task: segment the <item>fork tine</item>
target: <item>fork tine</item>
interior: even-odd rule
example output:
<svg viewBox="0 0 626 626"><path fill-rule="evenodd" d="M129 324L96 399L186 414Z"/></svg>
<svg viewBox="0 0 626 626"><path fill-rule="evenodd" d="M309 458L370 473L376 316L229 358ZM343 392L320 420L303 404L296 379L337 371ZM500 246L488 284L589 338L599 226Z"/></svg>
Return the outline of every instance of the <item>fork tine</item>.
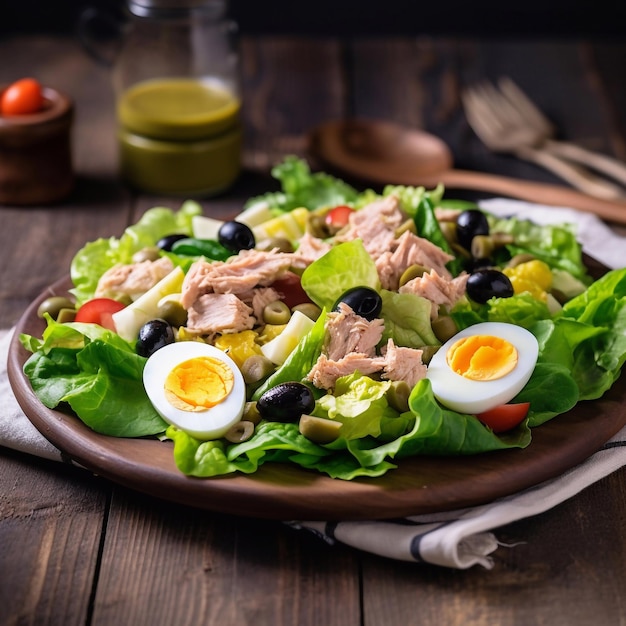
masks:
<svg viewBox="0 0 626 626"><path fill-rule="evenodd" d="M545 133L550 133L552 130L552 124L540 110L521 89L513 80L508 77L502 77L499 82L499 86L502 92L517 109L527 120Z"/></svg>
<svg viewBox="0 0 626 626"><path fill-rule="evenodd" d="M510 103L504 102L495 87L489 83L485 82L468 89L463 93L462 97L469 123L480 136L484 140L505 130L511 122Z"/></svg>
<svg viewBox="0 0 626 626"><path fill-rule="evenodd" d="M501 126L498 121L490 112L490 107L487 105L483 96L479 94L476 87L465 90L462 95L462 99L466 114L467 119L470 125L476 133L485 143L490 144L493 134L499 130L493 126Z"/></svg>

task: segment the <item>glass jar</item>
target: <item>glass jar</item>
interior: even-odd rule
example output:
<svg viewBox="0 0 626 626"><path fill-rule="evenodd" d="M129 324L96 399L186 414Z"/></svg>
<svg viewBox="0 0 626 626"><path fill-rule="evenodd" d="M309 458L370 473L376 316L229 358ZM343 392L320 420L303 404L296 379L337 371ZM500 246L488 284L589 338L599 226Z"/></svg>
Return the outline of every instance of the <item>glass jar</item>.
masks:
<svg viewBox="0 0 626 626"><path fill-rule="evenodd" d="M226 16L227 8L225 0L126 0L129 19L128 28L112 69L117 111L121 176L132 186L144 191L160 194L197 197L217 194L231 186L240 173L242 134L240 115L241 106L238 56L234 41L235 26Z"/></svg>

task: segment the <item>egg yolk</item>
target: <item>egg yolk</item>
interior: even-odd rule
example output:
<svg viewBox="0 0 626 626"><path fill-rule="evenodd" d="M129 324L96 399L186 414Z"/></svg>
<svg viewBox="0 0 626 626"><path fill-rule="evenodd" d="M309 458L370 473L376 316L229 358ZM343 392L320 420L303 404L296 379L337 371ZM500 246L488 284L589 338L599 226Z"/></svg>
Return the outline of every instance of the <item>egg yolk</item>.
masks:
<svg viewBox="0 0 626 626"><path fill-rule="evenodd" d="M164 383L166 397L170 404L180 409L188 411L203 411L219 404L228 396L234 385L234 374L228 365L217 359L210 357L198 357L181 362L170 371Z"/></svg>
<svg viewBox="0 0 626 626"><path fill-rule="evenodd" d="M487 335L474 335L460 339L451 346L446 355L447 363L453 371L469 379L479 381L486 381L498 379L511 372L516 367L518 360L518 351L511 343L501 338Z"/></svg>

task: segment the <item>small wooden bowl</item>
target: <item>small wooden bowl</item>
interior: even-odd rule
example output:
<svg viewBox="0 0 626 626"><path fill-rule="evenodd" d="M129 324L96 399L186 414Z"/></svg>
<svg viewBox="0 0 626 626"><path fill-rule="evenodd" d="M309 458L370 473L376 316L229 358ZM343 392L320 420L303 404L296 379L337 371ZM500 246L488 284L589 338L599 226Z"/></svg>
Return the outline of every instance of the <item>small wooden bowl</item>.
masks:
<svg viewBox="0 0 626 626"><path fill-rule="evenodd" d="M33 114L14 116L0 116L0 204L21 206L50 204L60 200L69 194L74 185L71 150L71 132L74 110L71 98L55 89L48 87L43 87L44 105L42 110ZM0 96L5 89L9 85L0 85Z"/></svg>

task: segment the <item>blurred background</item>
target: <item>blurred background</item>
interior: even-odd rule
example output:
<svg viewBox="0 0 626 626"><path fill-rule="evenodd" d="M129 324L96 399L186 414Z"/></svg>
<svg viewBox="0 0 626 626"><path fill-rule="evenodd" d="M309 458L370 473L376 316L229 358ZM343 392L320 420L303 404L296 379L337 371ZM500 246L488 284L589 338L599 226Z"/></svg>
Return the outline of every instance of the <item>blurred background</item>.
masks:
<svg viewBox="0 0 626 626"><path fill-rule="evenodd" d="M505 36L510 35L537 36L582 36L598 38L622 38L626 36L626 2L622 0L526 0L515 2L508 0L440 0L433 2L406 0L387 0L381 3L358 0L318 0L306 3L289 0L231 0L230 12L239 24L242 33L296 34L318 36L329 35L408 34ZM81 12L88 7L104 8L116 13L121 10L122 0L4 0L0 20L0 34L29 32L64 33L72 31Z"/></svg>

